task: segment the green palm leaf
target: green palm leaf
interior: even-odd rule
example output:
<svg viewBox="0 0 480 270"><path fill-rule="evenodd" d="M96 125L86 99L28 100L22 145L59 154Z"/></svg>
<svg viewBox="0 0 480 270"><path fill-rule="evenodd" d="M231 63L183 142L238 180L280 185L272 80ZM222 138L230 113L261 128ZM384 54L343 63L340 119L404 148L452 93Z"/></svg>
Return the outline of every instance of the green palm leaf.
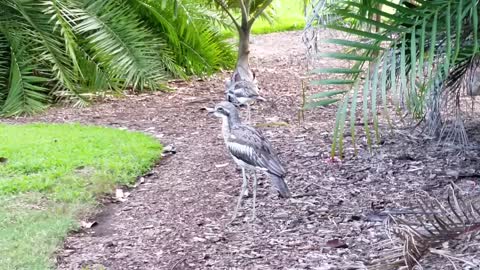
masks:
<svg viewBox="0 0 480 270"><path fill-rule="evenodd" d="M5 32L0 30L0 107L4 100L4 99L8 93L7 89L9 78L9 63L8 59L10 58L9 44L7 39L5 35L2 33Z"/></svg>
<svg viewBox="0 0 480 270"><path fill-rule="evenodd" d="M86 41L89 45L89 49L95 52L95 60L100 62L105 63L113 68L115 73L122 74L125 86L131 85L135 88L143 89L146 85L152 89L156 89L160 87L162 81L166 78L164 69L174 70L175 65L165 46L164 42L149 32L149 30L143 26L138 16L134 13L125 5L120 5L115 1L103 1L101 2L95 2L86 7L84 16L80 16L74 28L75 32L86 37ZM123 18L120 21L114 18Z"/></svg>
<svg viewBox="0 0 480 270"><path fill-rule="evenodd" d="M10 76L7 88L8 95L6 97L3 104L1 113L8 116L20 113L27 113L31 114L44 109L46 101L48 101L48 89L44 87L45 83L49 80L41 76L32 75L33 72L43 74L48 73L48 70L42 70L42 68L30 58L29 50L33 49L27 46L29 45L23 43L23 37L15 36L6 34L6 38L10 45Z"/></svg>

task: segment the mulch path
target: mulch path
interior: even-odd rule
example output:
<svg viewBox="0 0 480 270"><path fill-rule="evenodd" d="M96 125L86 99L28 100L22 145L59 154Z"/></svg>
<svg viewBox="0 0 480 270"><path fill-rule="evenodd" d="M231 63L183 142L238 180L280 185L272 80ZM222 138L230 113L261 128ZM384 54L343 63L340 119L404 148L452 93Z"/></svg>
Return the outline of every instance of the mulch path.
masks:
<svg viewBox="0 0 480 270"><path fill-rule="evenodd" d="M212 106L223 98L225 73L200 81L178 82L171 84L178 91L171 93L143 94L108 100L83 109L54 108L40 116L3 120L7 122L76 122L142 131L156 137L165 145L174 145L178 153L164 157L131 193L125 202L107 204L94 219L99 225L69 235L57 257L58 269L169 269L362 269L362 265L375 254L374 245L387 238L382 219L372 219L372 214L385 210L399 210L409 206L416 194L425 192L446 197L446 187L452 181L471 194L480 194L478 173L479 167L479 150L468 151L465 155L458 156L458 151L441 147L419 133L407 129L383 130L382 145L371 152L367 152L363 138L359 137L360 152L357 158L351 155L352 150L347 142L347 157L341 161L330 161L329 154L336 107L323 108L306 113L303 120L300 115L302 81L308 77L306 59L300 31L256 36L252 45L252 65L257 74L262 93L269 101L254 105L252 119L273 144L289 173L287 179L293 198L286 200L280 199L271 191L268 179L261 177L257 201L257 219L255 223L248 222L251 212L251 198L245 199L242 214L231 226L226 226L232 214L241 183L241 175L227 153L222 139L219 119L208 116L202 108ZM480 134L474 134L471 140L480 140ZM427 269L449 269L445 265ZM288 125L267 124L284 122Z"/></svg>

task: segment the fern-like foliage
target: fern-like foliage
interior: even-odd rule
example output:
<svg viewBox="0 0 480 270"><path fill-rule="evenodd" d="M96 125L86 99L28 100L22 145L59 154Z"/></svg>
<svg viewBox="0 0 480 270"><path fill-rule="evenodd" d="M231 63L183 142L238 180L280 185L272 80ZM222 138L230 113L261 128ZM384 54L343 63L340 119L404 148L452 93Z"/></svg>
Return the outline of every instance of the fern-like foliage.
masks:
<svg viewBox="0 0 480 270"><path fill-rule="evenodd" d="M333 38L321 41L313 35L304 37L311 49L319 48L318 42L328 43L341 47L341 52L319 52L314 55L349 62L349 67L321 67L313 71L329 78L311 82L315 85L335 85L340 89L312 96L308 108L339 102L331 155L343 154L343 135L347 127L344 122L350 122L349 126L355 148L355 138L357 110L361 111L361 117L369 146L379 139L379 120L377 115L381 112L389 119L388 105L393 103L398 110L405 110L416 119L426 119L433 131L437 134L444 124L440 118L441 114L452 107L448 102L458 100L458 94L462 88L462 84L455 83L467 73L467 68L479 52L478 23L479 1L454 0L412 1L361 1L351 0L333 1L319 0L314 3L311 22L307 25L311 28L323 25L328 29L341 32L349 35L349 39ZM457 123L462 122L456 102L455 107ZM453 139L460 139L465 143L464 135ZM331 14L327 17L321 14Z"/></svg>
<svg viewBox="0 0 480 270"><path fill-rule="evenodd" d="M423 261L433 256L436 263L443 258L444 264L451 264L458 269L469 269L463 267L470 267L470 269L480 269L480 257L474 257L470 260L465 255L468 251L469 244L474 244L480 241L477 237L480 233L480 200L476 197L466 199L460 195L459 188L451 187L449 191L449 196L447 202L443 204L434 198L423 196L418 199L418 203L414 206L418 211L414 218L407 219L391 217L387 225L387 232L391 237L389 247L383 250L378 257L371 263L370 270L381 270L397 269L404 266L408 269L412 269L416 266L421 266ZM463 254L455 254L451 247L464 246Z"/></svg>

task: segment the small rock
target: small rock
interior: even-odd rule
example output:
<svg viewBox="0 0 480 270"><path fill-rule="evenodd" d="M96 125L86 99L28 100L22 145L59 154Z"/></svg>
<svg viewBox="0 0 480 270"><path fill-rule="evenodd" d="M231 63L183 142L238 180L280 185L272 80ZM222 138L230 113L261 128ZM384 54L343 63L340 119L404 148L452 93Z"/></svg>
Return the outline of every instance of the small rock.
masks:
<svg viewBox="0 0 480 270"><path fill-rule="evenodd" d="M206 242L206 239L198 237L193 237L192 241L193 240L195 242Z"/></svg>
<svg viewBox="0 0 480 270"><path fill-rule="evenodd" d="M280 213L278 213L273 216L273 218L278 219L287 219L291 216L288 213L284 212Z"/></svg>
<svg viewBox="0 0 480 270"><path fill-rule="evenodd" d="M306 152L308 153L304 153L303 156L303 157L312 158L320 156L321 153L319 152Z"/></svg>

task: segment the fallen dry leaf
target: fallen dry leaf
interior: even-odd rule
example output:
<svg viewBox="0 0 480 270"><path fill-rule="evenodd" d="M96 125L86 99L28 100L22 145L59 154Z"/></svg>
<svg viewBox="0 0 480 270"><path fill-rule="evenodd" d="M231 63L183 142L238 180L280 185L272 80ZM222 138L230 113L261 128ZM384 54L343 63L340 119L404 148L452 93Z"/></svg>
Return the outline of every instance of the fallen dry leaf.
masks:
<svg viewBox="0 0 480 270"><path fill-rule="evenodd" d="M82 228L84 228L88 229L98 224L97 223L96 221L89 222L85 221L81 221L80 224Z"/></svg>
<svg viewBox="0 0 480 270"><path fill-rule="evenodd" d="M224 163L222 164L215 164L215 167L218 168L222 168L228 166L229 163Z"/></svg>
<svg viewBox="0 0 480 270"><path fill-rule="evenodd" d="M139 185L144 183L145 182L145 178L143 176L139 178L137 182L132 186L135 188L139 186Z"/></svg>
<svg viewBox="0 0 480 270"><path fill-rule="evenodd" d="M329 247L334 248L348 248L348 245L342 241L338 239L335 239L327 241L326 245Z"/></svg>
<svg viewBox="0 0 480 270"><path fill-rule="evenodd" d="M116 189L115 196L115 198L119 201L126 201L126 197L130 194L126 193L124 193L122 189Z"/></svg>

